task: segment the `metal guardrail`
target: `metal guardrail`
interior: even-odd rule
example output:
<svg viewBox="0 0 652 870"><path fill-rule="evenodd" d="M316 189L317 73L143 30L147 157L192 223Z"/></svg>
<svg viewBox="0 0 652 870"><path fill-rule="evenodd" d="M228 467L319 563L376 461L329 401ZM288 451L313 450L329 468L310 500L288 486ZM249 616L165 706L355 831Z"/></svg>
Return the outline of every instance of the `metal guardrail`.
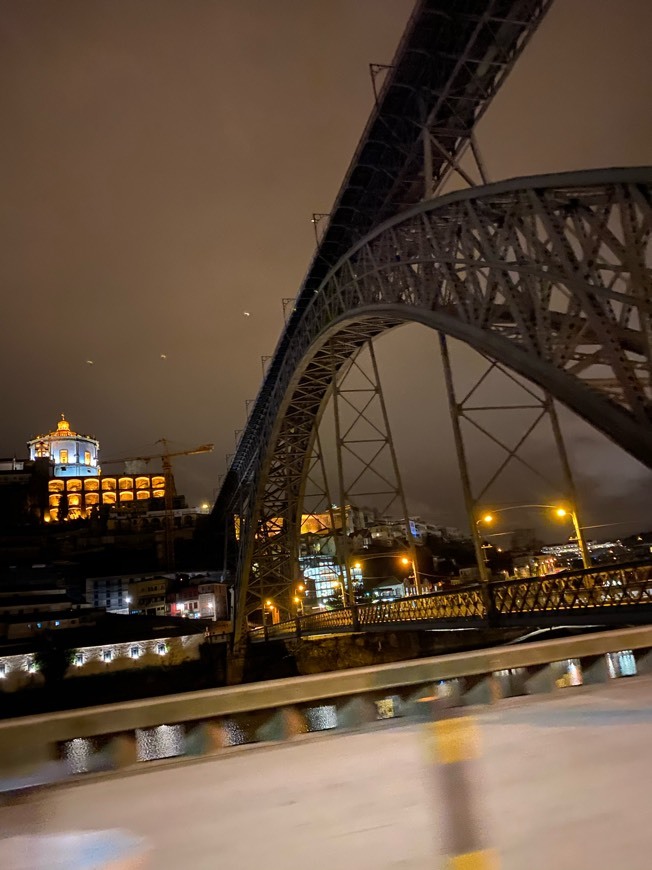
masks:
<svg viewBox="0 0 652 870"><path fill-rule="evenodd" d="M523 626L537 627L554 625L603 623L610 624L625 621L652 621L652 564L647 562L588 569L542 577L494 582L485 587L477 584L454 590L367 605L358 605L336 610L313 614L249 632L250 641L257 642L275 639L376 630L380 628L417 628L426 625L445 627L489 627L493 628Z"/></svg>
<svg viewBox="0 0 652 870"><path fill-rule="evenodd" d="M15 790L17 777L36 777L56 761L62 777L92 772L107 773L149 761L207 754L240 744L288 739L299 734L354 727L387 719L419 716L423 698L444 697L453 705L490 703L500 698L554 691L556 687L571 686L652 671L652 626L590 634L574 638L502 647L398 663L136 701L28 717L0 722L0 778Z"/></svg>

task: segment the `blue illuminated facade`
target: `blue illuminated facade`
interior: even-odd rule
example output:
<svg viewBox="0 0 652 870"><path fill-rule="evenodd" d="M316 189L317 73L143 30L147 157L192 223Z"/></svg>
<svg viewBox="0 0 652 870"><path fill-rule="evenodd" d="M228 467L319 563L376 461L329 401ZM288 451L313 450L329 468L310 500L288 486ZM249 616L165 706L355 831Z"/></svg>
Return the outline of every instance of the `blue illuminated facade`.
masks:
<svg viewBox="0 0 652 870"><path fill-rule="evenodd" d="M56 430L44 435L40 435L28 442L30 454L30 459L49 457L54 461L54 476L59 478L97 476L100 472L98 462L99 442L90 436L79 434L71 430L70 425L63 414Z"/></svg>

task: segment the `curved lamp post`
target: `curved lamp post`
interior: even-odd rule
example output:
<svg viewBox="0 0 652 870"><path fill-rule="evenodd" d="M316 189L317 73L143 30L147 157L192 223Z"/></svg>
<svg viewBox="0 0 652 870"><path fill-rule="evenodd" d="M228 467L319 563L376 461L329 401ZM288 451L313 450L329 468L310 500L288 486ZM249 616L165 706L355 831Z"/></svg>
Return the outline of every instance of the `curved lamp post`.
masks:
<svg viewBox="0 0 652 870"><path fill-rule="evenodd" d="M590 556L577 515L574 509L567 507L556 505L535 503L537 504L525 504L513 505L485 512L476 522L478 526L480 523L489 524L493 521L493 514L504 512L517 509L530 508L536 508L550 510L554 511L555 515L560 518L570 517L573 525L584 568L591 568L592 564Z"/></svg>

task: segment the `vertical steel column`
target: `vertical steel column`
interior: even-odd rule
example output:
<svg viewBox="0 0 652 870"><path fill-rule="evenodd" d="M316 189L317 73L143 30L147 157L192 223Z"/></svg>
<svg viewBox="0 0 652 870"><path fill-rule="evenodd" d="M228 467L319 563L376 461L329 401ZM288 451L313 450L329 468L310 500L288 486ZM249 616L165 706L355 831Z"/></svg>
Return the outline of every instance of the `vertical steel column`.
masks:
<svg viewBox="0 0 652 870"><path fill-rule="evenodd" d="M460 422L460 409L457 403L446 336L442 333L438 333L450 414L452 425L466 509L473 541L480 580L484 583L488 583L489 576L482 546L482 540L479 533L473 495Z"/></svg>
<svg viewBox="0 0 652 870"><path fill-rule="evenodd" d="M341 431L339 400L339 387L337 378L338 372L333 344L331 340L331 370L334 410L334 417L336 448L338 483L340 507L341 534L339 538L340 544L339 548L344 564L344 570L348 600L350 604L355 604L355 595L352 585L350 573L347 528L347 518L346 491L344 483L344 476L342 452L343 441Z"/></svg>
<svg viewBox="0 0 652 870"><path fill-rule="evenodd" d="M286 496L288 507L286 516L288 527L284 530L288 541L288 554L290 585L287 595L287 616L291 619L294 590L299 578L299 554L302 517L302 506L299 499L295 504L290 504L290 495L293 491L292 484L292 467L289 461L286 465ZM276 604L280 607L281 602L277 600Z"/></svg>
<svg viewBox="0 0 652 870"><path fill-rule="evenodd" d="M489 184L489 179L488 174L478 145L476 136L474 132L472 132L470 137L469 144L481 178L482 184Z"/></svg>
<svg viewBox="0 0 652 870"><path fill-rule="evenodd" d="M422 132L423 152L423 163L424 191L423 200L427 200L432 197L433 183L433 168L432 147L431 134L428 125L427 110L422 100L421 111L423 122Z"/></svg>
<svg viewBox="0 0 652 870"><path fill-rule="evenodd" d="M375 384L380 406L394 474L396 482L400 506L405 520L406 528L406 536L415 575L415 583L418 595L422 593L421 584L417 566L416 547L412 533L405 495L390 427L374 349L373 342L369 339L368 344Z"/></svg>
<svg viewBox="0 0 652 870"><path fill-rule="evenodd" d="M571 514L584 568L592 568L592 562L580 523L578 513L577 494L561 428L552 397L546 392L543 402L545 408L550 418L553 434L559 457L565 482L565 486L571 503Z"/></svg>

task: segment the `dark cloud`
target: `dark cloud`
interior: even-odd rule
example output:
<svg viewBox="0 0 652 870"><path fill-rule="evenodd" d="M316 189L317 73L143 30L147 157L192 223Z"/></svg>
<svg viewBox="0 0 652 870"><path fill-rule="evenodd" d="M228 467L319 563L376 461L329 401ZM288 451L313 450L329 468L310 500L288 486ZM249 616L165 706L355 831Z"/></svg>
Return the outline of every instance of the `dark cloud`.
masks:
<svg viewBox="0 0 652 870"><path fill-rule="evenodd" d="M4 385L0 453L24 453L24 442L66 412L74 426L99 437L106 457L157 451L153 443L163 435L186 447L215 440L216 453L179 462L179 486L194 501L210 498L244 418L244 401L257 393L261 375L260 356L272 352L282 325L281 298L294 296L314 248L311 212L329 210L372 105L368 62L389 62L412 6L410 0L305 0L222 0L218 3L173 0L32 2L6 1L0 10L0 110L4 125L0 145L0 275L2 282L1 365ZM588 166L650 163L652 124L648 49L652 7L647 0L578 0L556 4L479 128L480 144L493 179ZM378 343L409 496L421 513L461 524L463 515L433 336L412 326ZM623 516L633 523L650 524L645 491L650 475L578 423L570 423L570 447L591 517ZM470 353L460 352L462 374L473 365Z"/></svg>

